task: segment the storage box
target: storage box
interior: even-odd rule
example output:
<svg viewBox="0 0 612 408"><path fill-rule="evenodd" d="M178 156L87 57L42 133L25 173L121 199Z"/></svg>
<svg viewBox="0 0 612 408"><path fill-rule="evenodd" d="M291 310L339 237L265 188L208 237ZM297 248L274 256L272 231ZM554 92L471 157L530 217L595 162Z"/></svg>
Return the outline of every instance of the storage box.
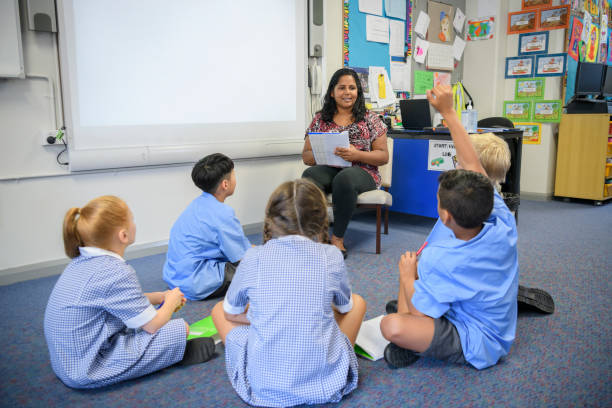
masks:
<svg viewBox="0 0 612 408"><path fill-rule="evenodd" d="M605 177L607 178L612 177L612 163L607 163L606 166L605 173Z"/></svg>

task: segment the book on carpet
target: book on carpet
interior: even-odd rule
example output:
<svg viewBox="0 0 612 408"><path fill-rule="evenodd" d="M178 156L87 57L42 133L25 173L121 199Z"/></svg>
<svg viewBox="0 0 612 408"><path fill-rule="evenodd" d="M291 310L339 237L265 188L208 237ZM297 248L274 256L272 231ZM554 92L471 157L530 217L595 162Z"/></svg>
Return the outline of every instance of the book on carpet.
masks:
<svg viewBox="0 0 612 408"><path fill-rule="evenodd" d="M384 315L379 316L363 322L356 338L355 349L356 354L373 361L376 361L383 358L385 348L390 342L383 337L380 328L380 323Z"/></svg>
<svg viewBox="0 0 612 408"><path fill-rule="evenodd" d="M215 344L220 343L221 339L215 326L212 320L211 315L199 321L195 322L189 326L189 334L186 340L202 337L212 337L215 342Z"/></svg>
<svg viewBox="0 0 612 408"><path fill-rule="evenodd" d="M325 133L317 132L308 133L309 138L315 161L317 165L325 165L337 167L350 167L352 163L343 159L340 157L335 155L334 152L337 147L350 148L348 131L338 133L338 132Z"/></svg>

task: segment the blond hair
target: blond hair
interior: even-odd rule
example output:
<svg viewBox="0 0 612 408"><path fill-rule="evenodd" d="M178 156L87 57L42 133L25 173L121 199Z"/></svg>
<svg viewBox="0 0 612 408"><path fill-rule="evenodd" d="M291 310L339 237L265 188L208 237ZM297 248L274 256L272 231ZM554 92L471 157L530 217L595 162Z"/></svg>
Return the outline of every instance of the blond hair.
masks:
<svg viewBox="0 0 612 408"><path fill-rule="evenodd" d="M126 203L118 197L112 196L101 196L90 201L82 208L72 208L66 213L63 224L63 236L65 253L69 258L74 258L80 255L79 246L93 246L105 249L109 249L112 238L114 232L121 228L127 228L129 224L129 209Z"/></svg>
<svg viewBox="0 0 612 408"><path fill-rule="evenodd" d="M498 190L500 187L500 183L504 182L511 163L511 154L507 143L502 139L492 133L485 133L481 134L469 134L477 154L482 165L488 176L492 181Z"/></svg>
<svg viewBox="0 0 612 408"><path fill-rule="evenodd" d="M328 239L327 228L328 230L327 204L322 191L310 181L303 178L283 183L272 193L268 202L265 213L263 237L264 243L272 239L287 235L302 235L315 241L327 243Z"/></svg>

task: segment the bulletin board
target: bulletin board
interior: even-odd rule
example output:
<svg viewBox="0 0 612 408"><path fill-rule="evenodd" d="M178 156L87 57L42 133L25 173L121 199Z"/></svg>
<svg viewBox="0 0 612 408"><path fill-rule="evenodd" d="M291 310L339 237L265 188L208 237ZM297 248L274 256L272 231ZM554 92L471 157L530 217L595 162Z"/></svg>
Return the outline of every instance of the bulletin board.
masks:
<svg viewBox="0 0 612 408"><path fill-rule="evenodd" d="M378 66L385 67L388 73L390 72L389 44L366 41L366 14L359 11L359 0L344 0L344 39L343 60L344 66L349 67L367 68L369 66ZM406 8L407 12L406 27L410 27L410 34L406 39L408 44L406 48L413 78L415 70L427 70L425 64L416 63L411 55L412 48L417 35L413 30L420 11L427 12L428 0L407 0ZM454 83L462 79L463 63L463 58L455 67L451 74L451 82ZM438 2L447 4L459 8L465 13L466 0L437 0ZM460 35L465 40L466 28ZM385 11L383 6L383 17L387 17ZM414 88L414 79L411 84Z"/></svg>

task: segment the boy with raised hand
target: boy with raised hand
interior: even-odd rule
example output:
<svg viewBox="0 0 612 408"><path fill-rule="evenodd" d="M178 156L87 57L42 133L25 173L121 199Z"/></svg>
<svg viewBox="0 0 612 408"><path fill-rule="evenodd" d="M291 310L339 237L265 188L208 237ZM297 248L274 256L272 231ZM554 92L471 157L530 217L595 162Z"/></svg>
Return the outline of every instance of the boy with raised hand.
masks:
<svg viewBox="0 0 612 408"><path fill-rule="evenodd" d="M235 273L237 265L250 245L232 208L223 202L233 194L236 186L236 179L233 161L219 152L205 157L196 163L192 171L192 179L195 185L203 190L202 194L192 201L179 217L171 229L166 262L163 269L163 278L170 288L179 287L186 297L191 300L199 300L224 296Z"/></svg>
<svg viewBox="0 0 612 408"><path fill-rule="evenodd" d="M422 356L458 363L468 363L479 369L491 366L508 353L515 337L517 313L518 259L516 243L517 235L515 219L488 178L468 135L454 111L451 89L447 86L439 86L427 92L429 103L442 114L451 133L461 169L445 172L439 177L438 208L441 222L452 231L452 238L429 243L423 251L417 267L417 258L414 252L407 251L399 261L400 285L398 300L398 313L387 315L381 322L382 335L391 342L385 350L385 359L390 366L396 368L408 366Z"/></svg>

